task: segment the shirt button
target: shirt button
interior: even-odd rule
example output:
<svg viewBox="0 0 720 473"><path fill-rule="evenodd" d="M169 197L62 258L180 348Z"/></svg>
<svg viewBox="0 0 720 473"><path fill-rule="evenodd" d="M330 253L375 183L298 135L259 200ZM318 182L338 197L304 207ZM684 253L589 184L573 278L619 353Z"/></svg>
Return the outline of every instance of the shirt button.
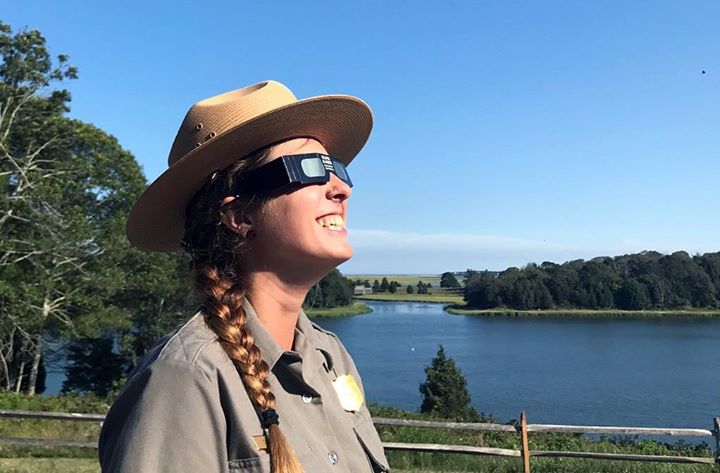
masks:
<svg viewBox="0 0 720 473"><path fill-rule="evenodd" d="M328 458L331 464L333 465L337 464L338 460L338 456L334 451L333 453L332 451L328 453Z"/></svg>
<svg viewBox="0 0 720 473"><path fill-rule="evenodd" d="M312 396L305 394L303 395L302 396L302 401L307 404L309 404L312 402L313 398Z"/></svg>

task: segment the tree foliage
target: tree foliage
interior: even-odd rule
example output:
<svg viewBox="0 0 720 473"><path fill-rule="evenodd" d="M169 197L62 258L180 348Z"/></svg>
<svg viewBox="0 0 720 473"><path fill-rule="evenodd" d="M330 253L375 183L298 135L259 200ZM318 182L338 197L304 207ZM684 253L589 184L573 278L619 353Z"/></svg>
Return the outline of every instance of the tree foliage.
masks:
<svg viewBox="0 0 720 473"><path fill-rule="evenodd" d="M133 155L121 148L115 138L91 125L67 117L70 93L57 87L61 80L77 78L77 70L68 64L68 56L51 57L42 34L35 30L13 33L9 25L0 24L0 235L0 389L34 393L42 368L45 337L70 338L110 336L121 342L122 354L130 363L143 354L148 344L135 345L143 325L156 325L184 307L189 292L175 276L180 260L177 255L151 255L131 249L124 235L125 218L131 206L147 184Z"/></svg>
<svg viewBox="0 0 720 473"><path fill-rule="evenodd" d="M317 284L308 292L305 299L304 306L308 308L330 308L352 304L354 283L343 276L338 269L333 269Z"/></svg>
<svg viewBox="0 0 720 473"><path fill-rule="evenodd" d="M720 253L708 253L691 257L686 252L680 251L667 255L649 251L636 254L613 257L599 257L588 261L576 260L560 264L544 262L539 266L532 263L522 268L509 268L497 274L468 270L464 292L465 300L470 306L480 308L508 307L520 310L557 308L585 308L590 309L613 308L626 310L696 308L719 308L718 295L720 291Z"/></svg>
<svg viewBox="0 0 720 473"><path fill-rule="evenodd" d="M445 272L441 274L440 288L457 288L461 287L461 286L454 274L451 272Z"/></svg>
<svg viewBox="0 0 720 473"><path fill-rule="evenodd" d="M431 361L431 365L425 368L426 380L420 384L419 389L423 399L420 411L439 417L459 421L470 422L477 421L479 417L476 410L472 407L470 395L467 386L467 381L453 359L445 355L444 347L440 344L436 357Z"/></svg>
<svg viewBox="0 0 720 473"><path fill-rule="evenodd" d="M103 336L95 338L72 340L68 346L68 359L70 363L66 371L66 378L63 384L63 392L77 391L82 392L92 392L103 397L107 396L116 386L119 380L125 376L130 367L130 361L114 349L114 340L112 336Z"/></svg>

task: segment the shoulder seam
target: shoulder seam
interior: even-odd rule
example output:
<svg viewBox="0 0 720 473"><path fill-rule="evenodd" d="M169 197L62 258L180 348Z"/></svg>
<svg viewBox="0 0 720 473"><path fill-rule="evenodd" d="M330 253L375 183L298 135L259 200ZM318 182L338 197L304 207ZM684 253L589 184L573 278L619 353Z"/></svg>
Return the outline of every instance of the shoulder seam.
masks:
<svg viewBox="0 0 720 473"><path fill-rule="evenodd" d="M331 336L335 338L339 337L334 333L323 328L314 322L312 320L311 323L314 329L324 334Z"/></svg>
<svg viewBox="0 0 720 473"><path fill-rule="evenodd" d="M191 364L195 364L202 350L210 344L217 340L216 336L199 347L197 351L192 356L187 352L185 344L182 340L179 341L186 359ZM161 359L167 348L175 339L179 337L182 330L193 321L197 313L186 322L178 328L166 342L155 359Z"/></svg>
<svg viewBox="0 0 720 473"><path fill-rule="evenodd" d="M193 364L195 364L202 351L211 344L215 342L218 338L215 338L211 340L208 340L198 348L196 352L190 361ZM182 349L185 350L185 348Z"/></svg>

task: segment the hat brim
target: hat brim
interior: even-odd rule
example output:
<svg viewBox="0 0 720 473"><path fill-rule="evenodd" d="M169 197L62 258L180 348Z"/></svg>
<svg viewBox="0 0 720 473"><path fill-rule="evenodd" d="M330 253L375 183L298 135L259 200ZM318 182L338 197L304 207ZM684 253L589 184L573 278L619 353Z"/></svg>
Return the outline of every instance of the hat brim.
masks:
<svg viewBox="0 0 720 473"><path fill-rule="evenodd" d="M162 174L148 187L135 204L129 215L126 228L128 240L135 246L146 251L174 251L180 249L180 243L184 233L186 207L197 191L201 189L213 172L224 168L258 149L280 141L301 137L313 138L319 141L332 156L346 164L350 163L366 143L372 128L372 111L363 101L354 97L338 95L330 95L304 99L271 111L240 124L190 152Z"/></svg>

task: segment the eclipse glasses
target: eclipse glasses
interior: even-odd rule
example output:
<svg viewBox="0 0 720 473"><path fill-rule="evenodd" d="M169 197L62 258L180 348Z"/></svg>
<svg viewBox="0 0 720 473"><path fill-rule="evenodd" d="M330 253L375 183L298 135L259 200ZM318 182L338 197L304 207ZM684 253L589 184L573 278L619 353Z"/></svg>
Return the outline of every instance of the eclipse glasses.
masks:
<svg viewBox="0 0 720 473"><path fill-rule="evenodd" d="M246 173L233 187L243 189L243 192L249 191L256 192L270 192L287 185L296 183L302 185L325 183L330 180L330 172L351 187L353 186L344 164L338 160L328 155L317 153L304 154L288 155L279 157L268 163Z"/></svg>

